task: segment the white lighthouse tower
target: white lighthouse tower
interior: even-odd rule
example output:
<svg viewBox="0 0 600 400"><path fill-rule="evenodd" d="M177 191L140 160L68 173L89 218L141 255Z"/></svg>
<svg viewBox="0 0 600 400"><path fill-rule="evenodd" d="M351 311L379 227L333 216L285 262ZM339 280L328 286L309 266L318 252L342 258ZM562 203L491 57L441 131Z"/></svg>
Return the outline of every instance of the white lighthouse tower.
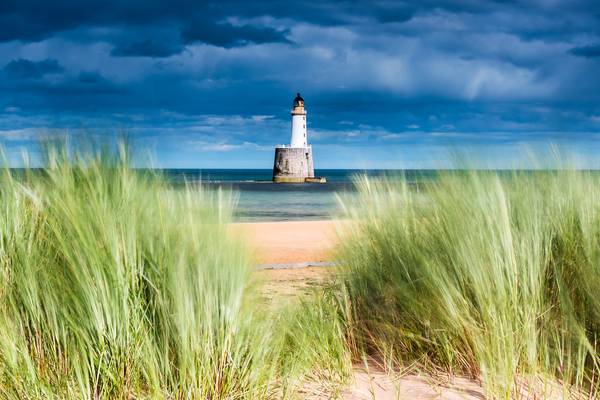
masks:
<svg viewBox="0 0 600 400"><path fill-rule="evenodd" d="M300 95L298 92L294 100L291 114L292 116L292 126L290 147L307 147L307 125L306 117L307 113L304 107L304 99Z"/></svg>
<svg viewBox="0 0 600 400"><path fill-rule="evenodd" d="M304 100L299 93L294 99L291 113L292 119L290 146L282 145L276 146L273 173L273 181L277 183L301 183L305 182L316 183L321 183L325 182L325 178L315 178L314 173L312 149L307 140L307 128L306 111L304 105Z"/></svg>

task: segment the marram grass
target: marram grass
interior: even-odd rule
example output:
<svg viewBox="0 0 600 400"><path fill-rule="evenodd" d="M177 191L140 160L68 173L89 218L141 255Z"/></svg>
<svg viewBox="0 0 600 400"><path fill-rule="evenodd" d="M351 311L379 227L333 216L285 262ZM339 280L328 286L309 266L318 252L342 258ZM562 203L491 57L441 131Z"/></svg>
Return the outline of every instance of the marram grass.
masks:
<svg viewBox="0 0 600 400"><path fill-rule="evenodd" d="M393 365L417 364L433 370L469 375L482 381L490 397L522 399L527 381L558 383L566 392L583 391L595 396L600 368L597 350L600 331L600 175L594 172L566 171L517 172L500 176L492 172L461 172L444 174L418 191L403 180L372 181L360 178L358 200L345 202L346 217L352 219L339 252L342 290L351 311L347 318L348 338L356 355L366 353Z"/></svg>
<svg viewBox="0 0 600 400"><path fill-rule="evenodd" d="M260 399L277 397L278 370L280 343L269 319L261 317L253 305L255 294L249 278L252 262L245 249L228 235L224 223L228 221L232 204L229 197L196 189L172 190L158 177L128 169L126 151L119 156L101 155L68 155L64 148L48 148L46 168L41 172L3 170L0 185L0 397L8 399L98 399L184 398L189 399Z"/></svg>
<svg viewBox="0 0 600 400"><path fill-rule="evenodd" d="M40 170L3 168L0 173L0 399L302 399L305 382L329 380L335 386L347 379L350 366L349 353L344 340L346 328L338 314L337 299L328 293L318 293L302 302L272 307L261 301L260 283L253 277L254 259L227 227L235 203L231 193L205 190L200 186L172 187L157 174L130 168L128 149L121 145L118 152L92 146L75 149L64 144L45 146L45 167Z"/></svg>
<svg viewBox="0 0 600 400"><path fill-rule="evenodd" d="M262 303L252 278L253 261L242 244L233 239L226 228L233 205L229 194L192 187L174 190L158 176L129 169L126 148L117 155L104 151L72 155L61 146L47 149L47 166L42 171L2 169L0 184L0 399L260 399L303 398L307 382L332 382L332 393L349 377L351 360L376 359L393 369L415 364L430 371L469 375L481 380L490 398L524 398L525 388L544 399L543 381L570 393L597 395L600 360L596 350L600 331L600 174L580 171L517 172L500 176L491 172L448 173L416 189L403 180L358 181L359 196L343 204L346 218L338 260L340 267L334 282L296 305L272 308Z"/></svg>

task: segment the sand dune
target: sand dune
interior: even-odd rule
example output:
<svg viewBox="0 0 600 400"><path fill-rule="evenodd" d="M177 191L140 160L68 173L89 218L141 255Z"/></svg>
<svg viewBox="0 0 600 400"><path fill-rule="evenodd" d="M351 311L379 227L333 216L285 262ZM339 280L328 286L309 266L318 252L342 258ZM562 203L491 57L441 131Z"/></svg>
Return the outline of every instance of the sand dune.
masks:
<svg viewBox="0 0 600 400"><path fill-rule="evenodd" d="M295 298L309 292L313 288L325 282L332 269L316 267L314 265L331 262L337 238L336 228L340 226L339 221L288 221L284 222L258 222L229 224L233 235L240 235L248 244L255 254L257 265L274 267L256 272L264 279L264 295L273 305L285 298ZM301 394L305 399L320 400L339 398L345 400L376 400L408 399L427 400L431 399L450 400L479 400L484 398L484 391L479 383L459 377L447 378L447 382L439 383L440 377L412 374L399 377L392 377L374 367L367 372L362 365L357 365L354 374L354 379L334 397L330 382L308 383L303 389ZM537 390L530 390L524 385L522 399L537 398L560 399L566 398L558 386ZM304 265L313 265L305 268L297 268ZM576 396L572 398L584 398Z"/></svg>

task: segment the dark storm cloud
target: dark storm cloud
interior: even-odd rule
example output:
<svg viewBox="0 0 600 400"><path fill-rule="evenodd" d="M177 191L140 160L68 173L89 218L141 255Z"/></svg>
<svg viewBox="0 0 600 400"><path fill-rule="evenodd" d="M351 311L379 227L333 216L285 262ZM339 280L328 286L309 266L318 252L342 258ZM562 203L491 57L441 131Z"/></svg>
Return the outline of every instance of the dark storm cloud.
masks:
<svg viewBox="0 0 600 400"><path fill-rule="evenodd" d="M98 1L94 0L81 0L75 3L68 0L45 1L31 0L3 0L0 4L0 24L3 28L0 32L0 41L16 40L27 41L37 41L54 35L62 31L88 26L145 25L163 21L173 16L173 10L184 15L190 9L190 5L180 1L167 2L155 0L142 1L138 0L121 1L117 0Z"/></svg>
<svg viewBox="0 0 600 400"><path fill-rule="evenodd" d="M32 126L76 127L86 121L130 127L142 137L169 143L168 148L178 148L178 143L190 143L224 152L230 149L266 147L286 140L291 97L299 90L305 96L310 114L309 130L315 143L355 146L461 142L494 143L529 141L545 137L580 140L600 128L600 78L597 73L600 37L600 3L580 0L482 1L478 0L364 1L279 1L95 0L67 1L0 0L0 126L26 129Z"/></svg>
<svg viewBox="0 0 600 400"><path fill-rule="evenodd" d="M26 0L20 1L7 0L0 5L0 41L19 40L25 42L38 41L71 29L86 27L106 27L121 28L126 27L124 35L130 31L151 26L171 25L180 30L183 41L203 41L207 43L228 47L250 43L258 43L286 41L285 32L266 28L247 26L235 26L223 20L237 7L252 9L243 2L228 2L230 9L222 4L190 1L174 1L170 2L158 1L98 1L84 0L74 5L71 1L61 0L47 2ZM114 51L116 55L134 55L164 57L181 51L181 43L166 43L155 40L142 40L127 44L118 44ZM248 13L253 16L258 14Z"/></svg>
<svg viewBox="0 0 600 400"><path fill-rule="evenodd" d="M126 97L126 89L111 81L96 71L81 71L73 74L53 62L41 61L37 63L9 63L3 70L4 74L0 74L0 116L3 111L10 113L17 112L26 112L31 115L27 118L33 125L38 117L48 121L47 114L76 116L80 112L118 107L132 100ZM29 65L17 69L15 65ZM61 72L52 76L50 72ZM50 124L47 128L53 128Z"/></svg>
<svg viewBox="0 0 600 400"><path fill-rule="evenodd" d="M226 48L255 43L290 43L288 36L289 30L248 24L231 24L226 18L233 16L248 18L267 16L292 19L327 26L346 24L364 17L372 17L382 22L403 22L409 20L415 12L415 7L400 3L369 6L365 3L355 1L320 3L297 1L283 4L278 1L263 0L254 2L238 1L202 2L179 0L168 2L153 0L106 1L82 0L75 5L67 0L47 2L31 0L7 0L0 5L0 42L15 40L26 42L39 41L70 30L91 27L108 27L122 30L122 37L115 38L113 55L121 56L166 57L180 52L186 43L201 42ZM171 37L166 40L155 38L139 38L139 32L152 35L148 28L170 26L181 33L178 38ZM128 35L136 35L136 40L125 40Z"/></svg>
<svg viewBox="0 0 600 400"><path fill-rule="evenodd" d="M57 60L52 59L48 59L40 61L32 61L24 59L17 59L11 61L4 66L3 70L10 78L23 79L39 79L48 74L63 72L64 68L60 66Z"/></svg>
<svg viewBox="0 0 600 400"><path fill-rule="evenodd" d="M175 0L168 2L157 0L105 0L81 0L75 5L69 0L44 1L36 0L4 0L0 5L0 41L19 40L27 42L40 40L70 29L94 26L136 28L168 24L176 27L188 38L215 44L223 43L228 46L236 43L285 41L285 31L273 29L269 27L239 26L227 23L226 18L233 16L252 18L266 16L284 18L326 26L351 24L363 18L371 18L380 22L407 22L415 16L439 11L462 15L506 14L507 19L494 21L500 22L499 29L519 28L525 34L533 35L537 32L547 36L580 30L579 19L599 19L600 7L597 3L582 1L563 1L548 3L533 1L455 1L444 0L411 2L407 1L328 1L318 2L297 0L283 3L277 0L259 0L251 2L240 0L210 1ZM527 20L528 15L538 20L540 16L554 17L553 27L560 27L559 32L534 23L518 25L520 20ZM523 18L510 18L510 14L520 13ZM556 13L561 13L561 19L555 19Z"/></svg>
<svg viewBox="0 0 600 400"><path fill-rule="evenodd" d="M111 52L111 55L119 57L120 56L130 57L135 56L161 58L168 57L179 53L183 50L183 46L180 44L171 42L148 39L142 41L132 42L116 46Z"/></svg>
<svg viewBox="0 0 600 400"><path fill-rule="evenodd" d="M199 41L205 43L226 48L245 45L249 43L291 43L287 38L288 30L276 30L269 28L249 26L235 26L225 23L213 23L205 19L192 21L182 32L182 37L187 43Z"/></svg>
<svg viewBox="0 0 600 400"><path fill-rule="evenodd" d="M577 56L588 58L595 58L600 57L600 44L596 45L588 46L575 47L569 50L570 53Z"/></svg>
<svg viewBox="0 0 600 400"><path fill-rule="evenodd" d="M395 8L383 9L381 8L374 10L374 14L375 18L381 22L385 23L394 22L405 22L410 20L414 16L415 12L414 8L406 7L393 7Z"/></svg>
<svg viewBox="0 0 600 400"><path fill-rule="evenodd" d="M167 24L180 30L182 42L200 41L218 46L229 47L251 43L288 42L286 37L287 31L249 25L234 25L226 21L227 17L239 15L248 18L266 15L295 18L302 20L332 23L340 18L327 16L336 10L335 5L329 4L325 7L314 7L307 3L303 10L301 3L295 2L284 5L274 1L247 2L243 1L203 2L176 0L171 2L157 1L99 1L85 0L78 2L76 8L71 1L61 0L49 2L26 0L21 1L7 0L0 5L0 41L19 40L25 42L38 41L71 29L86 27L108 27L121 28L126 27L130 31L151 26L161 27ZM180 48L176 44L150 40L143 40L127 44L118 44L115 50L116 55L132 55L151 56L155 53L160 57L177 52ZM398 19L397 10L383 17Z"/></svg>
<svg viewBox="0 0 600 400"><path fill-rule="evenodd" d="M95 85L101 84L107 82L107 80L98 73L96 72L81 72L78 77L78 81L82 83L82 84Z"/></svg>

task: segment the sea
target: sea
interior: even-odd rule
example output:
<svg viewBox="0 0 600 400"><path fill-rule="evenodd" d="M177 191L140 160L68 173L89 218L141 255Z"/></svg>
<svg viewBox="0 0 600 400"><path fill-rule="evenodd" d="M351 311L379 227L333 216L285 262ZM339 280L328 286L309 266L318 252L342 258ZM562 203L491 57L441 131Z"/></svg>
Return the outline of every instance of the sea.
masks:
<svg viewBox="0 0 600 400"><path fill-rule="evenodd" d="M318 220L334 218L339 212L338 196L352 196L355 192L354 179L358 176L367 176L373 178L395 176L401 175L410 182L435 175L435 171L425 170L367 170L345 169L327 169L315 170L315 176L326 177L326 183L272 183L272 169L166 169L161 171L169 181L175 184L192 183L200 183L209 188L219 188L232 191L237 199L235 219L239 221L278 221L301 220Z"/></svg>

